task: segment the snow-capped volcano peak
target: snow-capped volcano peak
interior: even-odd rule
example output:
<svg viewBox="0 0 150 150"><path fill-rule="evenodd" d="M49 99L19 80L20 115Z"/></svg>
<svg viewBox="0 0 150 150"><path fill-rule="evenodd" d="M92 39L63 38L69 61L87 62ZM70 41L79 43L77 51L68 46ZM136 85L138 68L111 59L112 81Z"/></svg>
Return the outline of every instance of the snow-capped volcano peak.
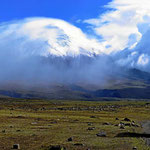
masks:
<svg viewBox="0 0 150 150"><path fill-rule="evenodd" d="M11 35L13 34L13 39L11 39L13 43L14 47L15 46L17 45L17 49L26 53L31 54L35 54L45 56L51 55L60 56L73 56L82 55L91 56L96 54L100 54L102 49L100 43L98 43L96 39L92 39L88 38L87 37L80 29L64 21L56 19L38 18L33 18L31 19L26 19L20 23L21 22L16 22L8 25L7 27L8 28L3 30L3 41L5 36L6 40ZM31 46L30 47L30 52L27 47Z"/></svg>

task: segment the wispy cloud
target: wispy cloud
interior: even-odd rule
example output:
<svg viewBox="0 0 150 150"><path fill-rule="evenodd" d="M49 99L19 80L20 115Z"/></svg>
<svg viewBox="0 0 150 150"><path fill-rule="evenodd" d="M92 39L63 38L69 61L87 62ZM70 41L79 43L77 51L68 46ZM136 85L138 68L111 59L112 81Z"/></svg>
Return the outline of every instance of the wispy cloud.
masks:
<svg viewBox="0 0 150 150"><path fill-rule="evenodd" d="M138 42L141 38L143 33L142 34L141 29L144 27L145 28L144 24L150 24L150 1L148 0L136 1L138 0L113 0L113 1L109 3L106 7L108 8L108 11L102 15L101 15L97 18L87 19L89 20L84 20L84 23L87 23L91 25L95 33L103 37L104 41L103 43L106 48L105 47L105 52L109 53L111 52L118 51L122 50L126 48L133 48Z"/></svg>
<svg viewBox="0 0 150 150"><path fill-rule="evenodd" d="M94 83L98 84L106 81L107 77L113 72L113 74L119 72L117 66L132 67L142 69L149 71L150 69L150 54L149 50L150 44L149 45L150 29L150 1L148 0L139 1L135 0L114 0L106 6L108 11L96 18L84 20L84 23L88 23L97 35L95 38L85 33L79 28L65 21L59 19L45 18L31 18L4 23L0 25L0 68L2 68L0 72L0 81L18 80L25 81L47 81L53 82L57 81L68 82L77 82L84 81L90 83ZM99 36L102 37L99 41Z"/></svg>
<svg viewBox="0 0 150 150"><path fill-rule="evenodd" d="M87 38L86 34L85 34L78 28L62 20L57 19L45 18L29 18L31 19L26 19L14 22L15 23L11 23L8 25L1 25L1 29L3 30L0 37L2 39L10 37L13 33L13 40L18 39L21 41L17 43L17 46L23 49L24 49L23 44L25 47L24 43L28 42L32 42L35 43L36 41L36 45L43 48L36 49L36 51L31 46L31 48L30 52L39 53L46 56L46 55L67 56L75 56L81 54L89 55L97 54L101 53L101 48L102 50L100 43L98 43L96 39L91 39ZM41 45L40 42L45 42L45 44Z"/></svg>
<svg viewBox="0 0 150 150"><path fill-rule="evenodd" d="M92 57L100 54L104 54L101 51L102 47L100 43L96 39L90 38L78 28L62 20L57 19L45 18L30 18L22 20L16 21L0 25L0 65L1 69L0 74L0 82L8 82L13 81L17 83L17 80L27 83L32 84L30 83L43 82L49 83L56 82L79 82L84 81L89 83L90 82L94 83L95 82L102 81L104 74L108 68L104 67L103 62L109 60L103 56L104 58L101 57L101 59ZM103 70L103 73L100 72Z"/></svg>

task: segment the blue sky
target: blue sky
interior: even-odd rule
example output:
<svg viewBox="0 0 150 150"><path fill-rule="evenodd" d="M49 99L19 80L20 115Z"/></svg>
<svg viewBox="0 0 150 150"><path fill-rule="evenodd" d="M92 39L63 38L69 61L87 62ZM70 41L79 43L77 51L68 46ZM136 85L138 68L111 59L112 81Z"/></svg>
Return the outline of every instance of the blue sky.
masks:
<svg viewBox="0 0 150 150"><path fill-rule="evenodd" d="M80 19L84 20L85 19L96 17L105 11L104 5L105 5L111 0L0 0L0 22L10 21L11 20L22 19L28 17L34 17L38 16L43 17L50 17L55 18L62 19L71 23L75 24L76 20Z"/></svg>

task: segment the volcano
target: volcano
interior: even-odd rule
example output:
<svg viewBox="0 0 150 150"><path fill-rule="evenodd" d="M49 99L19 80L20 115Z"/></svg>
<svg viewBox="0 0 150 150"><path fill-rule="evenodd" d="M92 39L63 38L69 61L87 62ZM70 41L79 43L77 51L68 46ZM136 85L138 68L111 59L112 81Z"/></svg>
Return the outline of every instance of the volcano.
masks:
<svg viewBox="0 0 150 150"><path fill-rule="evenodd" d="M149 44L147 41L150 31L147 31L135 45L135 42L131 49L131 42L129 49L128 45L125 49L119 49L112 52L108 51L112 47L109 45L105 45L105 41L90 37L87 34L83 33L81 29L62 20L57 19L39 18L29 18L20 21L16 21L0 25L0 69L0 93L2 97L6 96L18 98L30 98L63 99L75 99L98 100L102 98L109 98L146 99L150 98L150 94L149 90L150 86L150 79L149 66L150 60L148 48Z"/></svg>

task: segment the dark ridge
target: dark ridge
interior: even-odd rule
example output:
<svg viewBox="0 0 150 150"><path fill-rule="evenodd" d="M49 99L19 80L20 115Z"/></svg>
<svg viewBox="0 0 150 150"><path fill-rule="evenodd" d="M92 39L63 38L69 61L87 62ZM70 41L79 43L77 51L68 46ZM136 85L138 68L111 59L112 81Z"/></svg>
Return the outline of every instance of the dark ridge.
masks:
<svg viewBox="0 0 150 150"><path fill-rule="evenodd" d="M142 99L146 99L150 98L150 87L145 87L147 88L129 88L119 89L115 89L109 90L111 89L98 90L94 92L93 93L95 97L109 97L124 98L129 98Z"/></svg>

